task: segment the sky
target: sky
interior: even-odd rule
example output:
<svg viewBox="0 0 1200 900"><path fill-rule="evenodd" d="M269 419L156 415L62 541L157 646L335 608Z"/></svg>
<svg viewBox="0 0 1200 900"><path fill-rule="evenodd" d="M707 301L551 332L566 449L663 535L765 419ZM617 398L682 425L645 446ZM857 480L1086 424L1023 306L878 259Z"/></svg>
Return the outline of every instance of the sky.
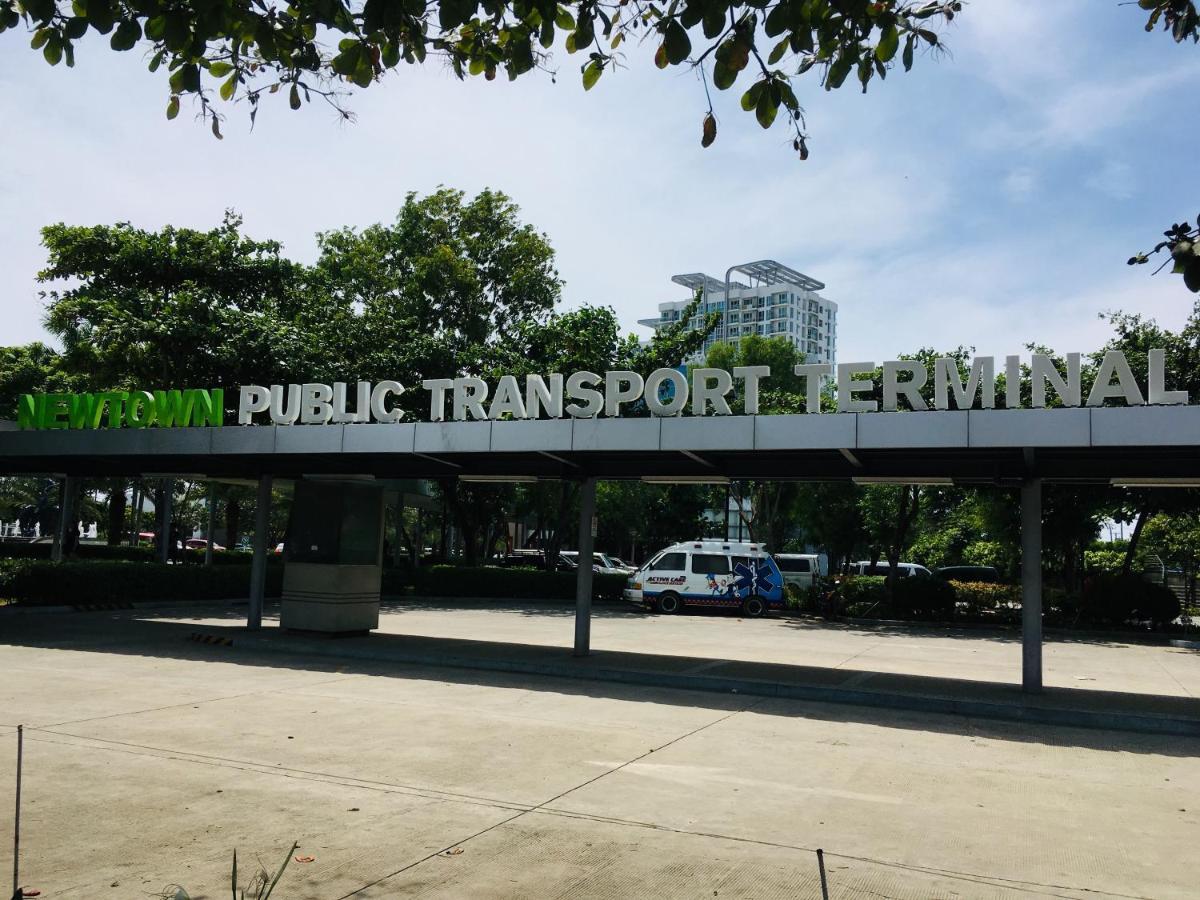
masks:
<svg viewBox="0 0 1200 900"><path fill-rule="evenodd" d="M230 107L220 142L185 109L175 121L165 120L166 79L147 72L141 52L114 53L103 40L84 39L74 69L47 66L17 33L0 34L0 120L5 148L0 193L0 345L46 339L36 274L46 261L38 231L51 222L215 228L227 207L242 213L248 235L281 240L289 257L311 262L319 230L391 221L409 191L498 189L520 204L523 218L550 237L564 281L563 306L610 305L628 331L647 336L635 320L655 314L657 303L687 296L669 280L675 273L705 271L720 278L729 265L767 257L826 282L824 296L839 303L839 361L878 361L927 347L1004 355L1038 342L1062 352L1094 350L1110 335L1098 314L1117 309L1149 315L1168 327L1181 326L1194 299L1175 276L1125 264L1132 253L1152 247L1166 226L1200 214L1200 173L1194 145L1200 134L1200 48L1143 31L1144 15L1134 4L1108 0L976 0L941 34L949 54L919 56L912 72L896 71L864 95L851 86L824 93L813 73L795 82L811 136L809 161L796 159L782 118L766 132L736 102L749 79L715 96L719 138L708 150L699 146L705 94L693 72L653 68L651 46L627 45L626 66L583 92L577 57L555 52L556 79L534 72L514 82L459 81L439 64L403 68L347 100L357 119L346 125L319 103L293 113L281 93L261 109L251 132L244 104Z"/></svg>

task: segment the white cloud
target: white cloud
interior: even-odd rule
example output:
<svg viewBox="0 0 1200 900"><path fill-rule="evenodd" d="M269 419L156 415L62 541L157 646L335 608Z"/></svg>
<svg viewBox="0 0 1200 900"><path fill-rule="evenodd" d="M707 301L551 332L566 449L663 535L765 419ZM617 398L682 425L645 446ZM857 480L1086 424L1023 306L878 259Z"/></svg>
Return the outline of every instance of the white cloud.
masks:
<svg viewBox="0 0 1200 900"><path fill-rule="evenodd" d="M991 353L1013 352L1031 340L1087 350L1105 337L1094 313L1108 305L1163 312L1166 320L1189 305L1177 279L1124 268L1124 259L1177 217L1176 198L1200 194L1200 173L1188 167L1166 180L1146 176L1167 166L1169 138L1200 115L1200 100L1155 89L1155 73L1186 81L1191 56L1148 62L1167 37L1132 55L1115 52L1104 31L1119 22L1143 37L1130 11L1085 0L978 0L945 33L953 55L893 74L863 97L851 87L825 94L810 77L798 86L813 135L811 160L797 162L782 122L764 133L736 104L742 87L714 95L721 132L712 149L699 148L704 95L693 75L657 72L635 46L628 69L607 75L586 95L579 86L577 57L558 54L558 85L544 77L460 83L444 69L409 67L350 99L359 121L342 127L320 106L290 113L284 101L265 106L250 134L242 108L233 109L221 143L183 116L165 121L166 85L135 56L108 52L102 40L84 49L75 70L48 67L17 43L0 60L0 116L9 137L0 199L0 343L22 342L41 335L34 274L44 260L37 229L52 221L213 227L229 205L244 213L249 234L280 239L295 258L312 259L318 230L392 219L408 191L427 192L441 183L471 192L487 186L508 192L522 206L524 217L551 236L566 285L566 303L611 303L630 329L661 300L679 298L671 274L702 269L719 276L732 263L774 257L828 283L827 295L840 303L842 357L882 358L927 345L975 344Z"/></svg>
<svg viewBox="0 0 1200 900"><path fill-rule="evenodd" d="M1028 198L1032 193L1037 183L1036 173L1030 167L1020 167L1010 171L1003 180L1003 187L1007 194L1014 200L1023 200Z"/></svg>
<svg viewBox="0 0 1200 900"><path fill-rule="evenodd" d="M1138 174L1130 164L1121 160L1109 159L1089 174L1084 183L1089 188L1116 200L1125 200L1134 196L1139 185Z"/></svg>

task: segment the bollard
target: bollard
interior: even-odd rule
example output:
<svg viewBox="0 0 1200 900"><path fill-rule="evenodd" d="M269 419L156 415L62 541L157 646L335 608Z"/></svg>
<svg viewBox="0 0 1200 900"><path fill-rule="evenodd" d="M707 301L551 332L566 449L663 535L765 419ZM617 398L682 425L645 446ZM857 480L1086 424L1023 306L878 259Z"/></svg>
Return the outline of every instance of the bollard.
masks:
<svg viewBox="0 0 1200 900"><path fill-rule="evenodd" d="M17 729L16 797L15 803L13 865L13 900L21 900L23 893L19 879L19 848L22 768L23 754L23 725L18 724Z"/></svg>

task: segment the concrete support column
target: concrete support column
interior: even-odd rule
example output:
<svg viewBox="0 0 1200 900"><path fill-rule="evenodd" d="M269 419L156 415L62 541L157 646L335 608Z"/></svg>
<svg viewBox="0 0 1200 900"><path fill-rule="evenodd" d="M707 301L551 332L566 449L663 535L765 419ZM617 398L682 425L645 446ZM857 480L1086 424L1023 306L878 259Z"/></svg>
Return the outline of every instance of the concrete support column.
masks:
<svg viewBox="0 0 1200 900"><path fill-rule="evenodd" d="M255 522L248 617L247 626L252 629L261 629L264 601L268 546L267 547L272 485L272 475L261 475L258 482L255 513Z"/></svg>
<svg viewBox="0 0 1200 900"><path fill-rule="evenodd" d="M593 575L592 567L593 545L592 522L595 510L595 478L587 478L581 483L579 492L580 506L578 538L578 556L574 656L582 657L590 654L590 622Z"/></svg>
<svg viewBox="0 0 1200 900"><path fill-rule="evenodd" d="M132 492L133 507L131 513L131 523L130 546L136 546L140 545L140 533L142 513L145 500L145 493L142 479L140 477L135 480Z"/></svg>
<svg viewBox="0 0 1200 900"><path fill-rule="evenodd" d="M414 529L414 542L415 546L412 551L412 566L414 570L419 568L421 564L421 558L423 550L423 522L422 509L418 506L416 509L416 517Z"/></svg>
<svg viewBox="0 0 1200 900"><path fill-rule="evenodd" d="M217 499L217 486L215 482L210 482L208 488L205 534L206 544L204 558L204 564L207 568L213 565L213 535L215 524L215 514Z"/></svg>
<svg viewBox="0 0 1200 900"><path fill-rule="evenodd" d="M396 567L402 566L403 556L401 548L401 540L403 535L404 501L403 492L397 494L395 513L395 543L392 548L392 564Z"/></svg>
<svg viewBox="0 0 1200 900"><path fill-rule="evenodd" d="M1022 589L1022 690L1027 693L1041 693L1043 684L1042 659L1043 630L1042 611L1042 487L1040 479L1030 479L1021 486L1021 567Z"/></svg>
<svg viewBox="0 0 1200 900"><path fill-rule="evenodd" d="M68 529L74 527L75 509L74 499L78 489L78 480L73 476L67 476L59 483L59 519L53 537L51 556L52 560L56 562L62 561L67 540Z"/></svg>
<svg viewBox="0 0 1200 900"><path fill-rule="evenodd" d="M173 480L162 478L158 496L159 501L158 520L159 527L158 544L158 552L159 562L165 563L169 561L171 553L171 526L173 514L172 506L173 502Z"/></svg>

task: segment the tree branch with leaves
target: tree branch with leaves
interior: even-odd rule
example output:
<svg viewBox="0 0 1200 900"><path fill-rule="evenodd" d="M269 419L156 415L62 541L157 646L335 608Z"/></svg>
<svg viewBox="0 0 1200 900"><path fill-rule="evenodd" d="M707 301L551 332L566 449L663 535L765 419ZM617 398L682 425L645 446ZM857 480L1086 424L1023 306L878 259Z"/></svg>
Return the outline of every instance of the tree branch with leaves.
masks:
<svg viewBox="0 0 1200 900"><path fill-rule="evenodd" d="M444 61L459 79L480 76L491 82L501 70L512 80L536 69L551 71L551 51L560 46L578 59L583 88L591 90L603 73L624 64L624 43L652 48L657 67L693 66L720 91L729 90L747 71L755 78L740 100L764 129L772 126L781 107L794 131L793 147L806 159L808 135L793 83L813 69L826 91L841 87L853 72L864 91L873 77L884 78L896 61L910 70L919 49L941 49L936 24L951 21L963 6L962 0L673 0L662 4L648 0L321 0L196 0L187 4L163 0L0 0L0 32L25 28L48 64L74 66L76 48L90 31L106 36L113 51L144 50L150 72L164 71L168 82L167 117L176 118L183 98L193 97L218 139L223 116L217 102L245 101L252 123L263 98L282 93L293 110L320 98L349 118L344 102L352 88L367 88L403 65L425 64L431 55ZM702 126L702 145L715 141L717 125L710 98Z"/></svg>

